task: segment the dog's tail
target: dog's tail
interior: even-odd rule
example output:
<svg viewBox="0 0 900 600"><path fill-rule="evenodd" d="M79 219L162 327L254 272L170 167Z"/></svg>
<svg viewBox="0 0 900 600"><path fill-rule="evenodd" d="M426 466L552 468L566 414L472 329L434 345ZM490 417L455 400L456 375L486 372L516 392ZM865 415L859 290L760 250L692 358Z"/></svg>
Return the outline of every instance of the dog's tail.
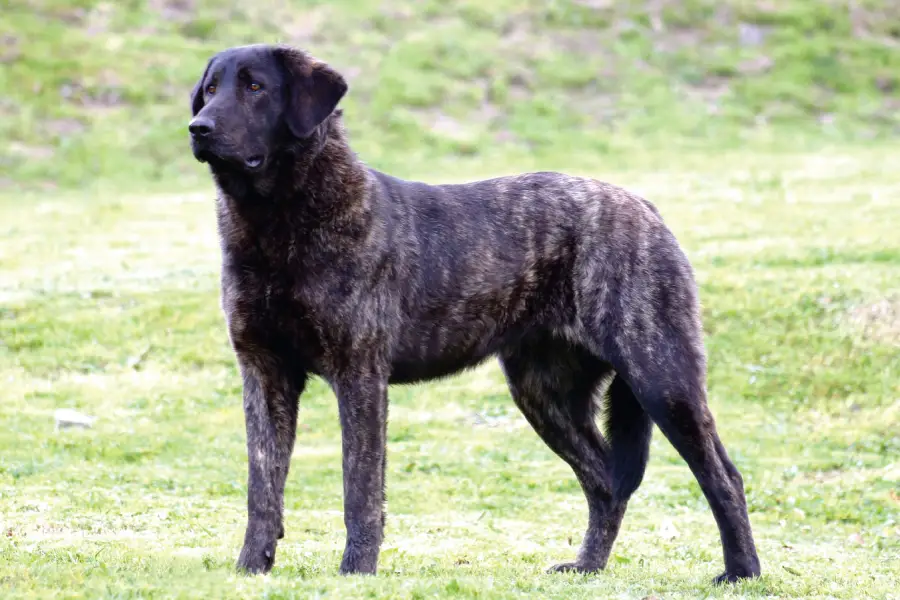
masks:
<svg viewBox="0 0 900 600"><path fill-rule="evenodd" d="M608 444L613 497L618 500L627 500L641 483L649 457L649 449L653 422L641 406L628 385L620 376L616 375L612 381L601 408L604 422L604 433Z"/></svg>

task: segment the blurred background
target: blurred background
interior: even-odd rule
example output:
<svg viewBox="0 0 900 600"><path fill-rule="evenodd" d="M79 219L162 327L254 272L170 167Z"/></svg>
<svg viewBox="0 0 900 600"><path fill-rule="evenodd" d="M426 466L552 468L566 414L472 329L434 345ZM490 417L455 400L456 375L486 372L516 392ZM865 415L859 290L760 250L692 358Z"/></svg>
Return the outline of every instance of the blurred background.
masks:
<svg viewBox="0 0 900 600"><path fill-rule="evenodd" d="M199 183L206 172L192 163L186 141L187 96L211 54L228 46L256 42L285 42L301 46L345 73L352 89L344 104L354 146L371 165L407 174L439 171L434 166L449 158L508 171L507 161L586 167L611 160L634 161L637 155L683 148L725 149L757 142L778 147L892 139L900 133L900 4L889 0L553 0L544 2L515 0L322 1L224 0L5 0L0 21L0 139L0 186L82 186L97 182L162 182L171 186Z"/></svg>

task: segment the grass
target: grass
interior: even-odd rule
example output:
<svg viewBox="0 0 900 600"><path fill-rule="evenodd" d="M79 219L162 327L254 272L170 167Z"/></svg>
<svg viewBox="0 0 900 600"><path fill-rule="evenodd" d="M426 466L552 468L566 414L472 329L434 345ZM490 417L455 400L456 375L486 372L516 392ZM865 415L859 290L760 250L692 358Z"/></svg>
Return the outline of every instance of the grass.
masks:
<svg viewBox="0 0 900 600"><path fill-rule="evenodd" d="M286 41L304 46L345 73L352 88L344 103L358 149L374 164L393 171L440 173L439 161L464 158L474 165L514 158L547 161L564 154L590 156L594 164L620 161L647 146L674 146L682 150L715 141L717 147L743 148L750 141L766 144L783 129L817 149L825 141L892 139L900 130L900 51L900 5L890 0L758 0L655 0L651 2L580 0L479 0L396 2L377 0L257 0L251 3L234 0L6 0L0 27L0 138L11 141L0 149L0 188L50 189L158 183L177 179L199 185L205 182L186 154L187 95L213 52L238 43Z"/></svg>
<svg viewBox="0 0 900 600"><path fill-rule="evenodd" d="M246 461L239 381L217 302L218 256L210 192L0 195L0 380L5 388L0 409L0 504L3 508L0 544L0 593L4 598L62 597L473 597L774 597L897 598L900 515L900 290L897 285L900 244L896 235L899 155L888 146L766 156L755 152L723 152L716 156L666 155L645 161L665 168L596 169L590 173L640 191L656 202L695 262L702 290L710 361L710 397L726 444L743 474L765 575L756 581L716 590L708 582L723 566L717 534L709 509L685 465L657 431L646 481L634 498L607 572L592 577L544 574L545 566L574 556L585 525L586 510L579 487L567 467L542 444L513 406L494 362L462 376L427 385L392 388L388 473L388 529L377 578L337 577L343 540L339 431L334 397L317 381L302 399L297 446L287 487L285 535L271 576L250 578L232 572L244 527ZM53 410L68 406L100 417L93 429L53 431ZM465 165L426 178L436 181L471 177Z"/></svg>
<svg viewBox="0 0 900 600"><path fill-rule="evenodd" d="M886 0L694 0L416 1L56 0L6 0L0 26L0 287L0 598L511 597L713 597L898 598L900 547L900 260L899 156L900 4ZM210 54L226 46L259 41L296 42L338 67L351 82L344 112L355 148L369 164L401 176L444 182L542 168L597 176L641 192L658 205L697 267L710 359L709 394L726 446L744 475L764 576L732 588L709 586L723 565L714 521L691 474L658 432L645 482L633 499L607 572L589 577L544 574L545 566L573 557L586 524L586 507L572 473L538 439L515 410L495 363L437 383L391 389L387 535L377 578L337 577L343 542L339 431L334 397L320 381L302 397L297 446L287 488L286 534L269 577L241 577L233 572L245 522L246 462L239 379L218 305L218 251L208 173L189 156L185 132L189 92ZM66 406L100 417L90 430L53 430L53 411Z"/></svg>

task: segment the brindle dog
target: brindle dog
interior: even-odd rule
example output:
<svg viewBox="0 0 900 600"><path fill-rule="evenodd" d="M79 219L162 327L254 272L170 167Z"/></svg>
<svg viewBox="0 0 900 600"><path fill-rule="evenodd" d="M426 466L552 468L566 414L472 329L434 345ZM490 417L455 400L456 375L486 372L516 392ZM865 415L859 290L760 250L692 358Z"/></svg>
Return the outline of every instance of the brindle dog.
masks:
<svg viewBox="0 0 900 600"><path fill-rule="evenodd" d="M228 49L213 56L193 92L190 131L194 156L208 164L218 191L217 216L222 255L221 302L242 376L249 463L248 522L238 567L250 573L272 569L278 539L283 537L283 494L295 437L299 394L310 376L321 376L337 394L342 435L346 540L340 573L375 573L383 536L387 386L447 376L497 356L514 401L542 440L573 469L589 504L588 528L576 560L552 568L590 572L605 568L629 499L643 478L654 422L690 466L710 505L720 531L726 570L716 581L731 581L760 574L741 478L718 436L705 391L706 366L696 285L686 256L652 204L618 187L591 179L552 172L536 172L453 185L432 185L399 179L365 166L350 149L337 105L349 88L339 73L301 50L285 46L255 45ZM594 421L602 412L604 434Z"/></svg>

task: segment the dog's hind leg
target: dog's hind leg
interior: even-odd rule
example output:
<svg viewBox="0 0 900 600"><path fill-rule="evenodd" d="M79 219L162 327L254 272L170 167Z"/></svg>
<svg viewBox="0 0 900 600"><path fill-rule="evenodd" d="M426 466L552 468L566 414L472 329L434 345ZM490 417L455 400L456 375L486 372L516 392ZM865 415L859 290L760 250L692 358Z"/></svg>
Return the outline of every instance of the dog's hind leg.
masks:
<svg viewBox="0 0 900 600"><path fill-rule="evenodd" d="M693 326L682 322L680 327L670 326L671 320L660 314L655 328L645 327L643 333L613 335L616 347L608 353L618 375L627 381L637 401L686 462L700 486L711 508L719 529L726 571L715 579L717 583L758 576L760 572L760 565L750 525L742 477L728 456L718 434L714 419L707 402L705 382L706 364L700 340L699 325Z"/></svg>
<svg viewBox="0 0 900 600"><path fill-rule="evenodd" d="M706 400L706 364L700 302L690 264L671 232L660 221L656 210L641 202L613 198L606 206L601 241L583 250L575 277L579 340L597 356L609 362L633 393L636 400L687 463L709 503L719 529L726 571L716 579L720 582L760 575L760 565L750 525L742 478L725 451Z"/></svg>
<svg viewBox="0 0 900 600"><path fill-rule="evenodd" d="M713 416L708 407L702 374L701 359L684 350L676 352L669 367L661 372L657 370L644 370L649 364L641 364L641 374L630 378L639 402L686 462L697 480L711 508L720 532L726 571L716 578L716 583L757 576L761 571L749 520L742 477L730 459L719 437ZM631 370L636 371L636 364L631 364Z"/></svg>
<svg viewBox="0 0 900 600"><path fill-rule="evenodd" d="M610 435L607 443L595 425L595 397L599 384L610 372L610 367L584 350L548 337L528 340L514 350L501 354L501 362L516 404L543 441L572 468L585 494L589 509L588 527L576 560L555 566L550 570L592 572L605 567L624 515L628 498L641 481L648 454L650 427L648 419L623 382L616 377L611 384L606 419Z"/></svg>

